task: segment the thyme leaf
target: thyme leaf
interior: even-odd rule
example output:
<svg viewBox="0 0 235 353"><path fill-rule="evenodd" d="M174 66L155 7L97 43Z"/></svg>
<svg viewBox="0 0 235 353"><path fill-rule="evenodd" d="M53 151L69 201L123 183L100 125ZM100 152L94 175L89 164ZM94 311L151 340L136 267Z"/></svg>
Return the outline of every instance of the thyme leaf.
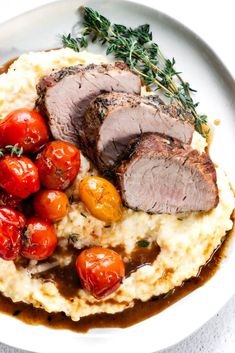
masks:
<svg viewBox="0 0 235 353"><path fill-rule="evenodd" d="M80 38L73 38L71 34L66 35L62 35L61 37L62 43L64 47L67 47L74 50L75 51L79 52L80 50L80 48L85 47L83 48L87 47L88 43L87 39L83 36Z"/></svg>
<svg viewBox="0 0 235 353"><path fill-rule="evenodd" d="M23 153L23 147L19 147L18 144L14 144L16 145L8 145L1 148L0 149L0 158L5 156L5 154L9 154L10 153L11 157L12 156L16 155L14 156L20 157Z"/></svg>
<svg viewBox="0 0 235 353"><path fill-rule="evenodd" d="M71 233L68 238L69 243L72 243L73 244L77 242L78 240L79 234L75 233Z"/></svg>
<svg viewBox="0 0 235 353"><path fill-rule="evenodd" d="M157 43L152 42L152 33L148 24L141 25L136 28L127 27L120 24L113 24L105 17L91 8L87 7L81 7L83 19L83 26L81 33L78 37L73 37L71 33L67 35L62 35L62 43L64 47L68 47L78 52L82 48L87 47L89 39L92 42L99 41L101 45L106 45L106 55L113 54L116 59L122 60L135 72L142 77L145 82L153 90L159 90L168 98L170 102L175 102L179 107L182 114L189 113L196 130L204 136L206 135L204 127L207 122L207 116L198 114L197 109L198 103L194 103L191 93L196 91L191 88L188 82L184 81L179 72L175 68L175 58L169 59L164 57Z"/></svg>
<svg viewBox="0 0 235 353"><path fill-rule="evenodd" d="M137 241L136 243L138 247L146 248L147 247L151 244L150 243L148 240L144 239Z"/></svg>

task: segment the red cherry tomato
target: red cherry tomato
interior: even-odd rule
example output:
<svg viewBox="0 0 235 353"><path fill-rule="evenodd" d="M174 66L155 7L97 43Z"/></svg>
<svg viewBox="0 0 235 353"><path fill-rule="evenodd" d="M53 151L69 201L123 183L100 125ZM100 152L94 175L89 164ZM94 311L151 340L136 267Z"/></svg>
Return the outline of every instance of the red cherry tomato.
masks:
<svg viewBox="0 0 235 353"><path fill-rule="evenodd" d="M36 162L39 172L39 174L42 185L49 189L62 190L66 189L73 182L76 177L80 167L80 151L73 145L69 143L61 141L53 141L48 143L44 149L37 157Z"/></svg>
<svg viewBox="0 0 235 353"><path fill-rule="evenodd" d="M120 255L114 251L109 249L98 247L94 247L82 251L78 257L76 262L76 266L78 274L80 278L83 288L93 295L96 299L100 299L114 292L120 285L123 278L125 274L125 269L123 261Z"/></svg>
<svg viewBox="0 0 235 353"><path fill-rule="evenodd" d="M32 217L27 220L26 225L26 229L22 237L22 244L20 254L26 258L36 260L40 260L48 258L54 251L57 245L57 237L54 226L50 223L41 219L36 217Z"/></svg>
<svg viewBox="0 0 235 353"><path fill-rule="evenodd" d="M19 212L9 208L5 207L0 207L0 257L6 260L15 260L18 255L20 250L21 240L21 235L23 231L25 224L25 218L23 214Z"/></svg>
<svg viewBox="0 0 235 353"><path fill-rule="evenodd" d="M21 147L23 147L24 152L37 152L42 146L46 144L49 138L49 134L47 126L45 121L41 115L38 112L26 109L17 109L6 116L6 117L0 124L0 147L3 147L7 145L13 145L17 144Z"/></svg>
<svg viewBox="0 0 235 353"><path fill-rule="evenodd" d="M18 209L21 210L22 208L22 201L21 199L3 191L0 191L0 207L9 207L14 209Z"/></svg>
<svg viewBox="0 0 235 353"><path fill-rule="evenodd" d="M54 222L58 221L68 214L69 206L69 202L67 197L65 193L61 191L51 190L41 190L36 195L34 199L34 208L38 216L48 220Z"/></svg>
<svg viewBox="0 0 235 353"><path fill-rule="evenodd" d="M20 198L27 198L29 195L38 191L40 187L40 185L37 167L35 165L30 159L24 156L18 157L8 155L0 159L0 186L4 191L13 195Z"/></svg>

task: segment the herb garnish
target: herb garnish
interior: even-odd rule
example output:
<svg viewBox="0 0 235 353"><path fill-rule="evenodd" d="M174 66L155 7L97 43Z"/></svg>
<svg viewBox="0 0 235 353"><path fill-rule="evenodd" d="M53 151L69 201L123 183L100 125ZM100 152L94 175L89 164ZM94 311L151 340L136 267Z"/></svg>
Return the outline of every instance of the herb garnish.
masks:
<svg viewBox="0 0 235 353"><path fill-rule="evenodd" d="M148 240L144 239L137 241L136 243L138 247L140 247L145 248L149 246L150 242Z"/></svg>
<svg viewBox="0 0 235 353"><path fill-rule="evenodd" d="M74 201L74 196L72 195L70 195L68 199L69 200L69 204L72 204Z"/></svg>
<svg viewBox="0 0 235 353"><path fill-rule="evenodd" d="M177 102L181 113L189 113L197 131L203 135L205 134L203 127L207 122L207 117L204 115L199 115L196 110L199 103L195 103L192 98L190 92L197 92L191 88L188 82L185 82L175 68L175 59L170 60L165 58L160 50L158 45L152 41L152 33L148 24L141 25L136 28L127 27L119 24L113 24L105 17L96 11L88 7L81 8L83 16L83 28L80 36L74 37L70 34L62 36L62 42L64 47L68 47L76 51L81 49L87 47L89 38L93 42L97 40L103 45L107 45L106 55L113 54L115 58L123 60L131 69L142 77L146 84L150 86L152 90L161 90L164 95L172 102Z"/></svg>
<svg viewBox="0 0 235 353"><path fill-rule="evenodd" d="M0 159L2 156L3 158L5 154L9 154L9 152L11 156L14 156L15 155L19 157L23 154L23 147L19 147L18 144L14 144L16 145L8 145L2 148L0 148Z"/></svg>
<svg viewBox="0 0 235 353"><path fill-rule="evenodd" d="M105 116L105 112L103 110L99 110L98 113L98 117L101 122L103 121Z"/></svg>
<svg viewBox="0 0 235 353"><path fill-rule="evenodd" d="M68 238L68 240L69 242L74 244L75 243L78 241L79 234L75 233L71 233Z"/></svg>

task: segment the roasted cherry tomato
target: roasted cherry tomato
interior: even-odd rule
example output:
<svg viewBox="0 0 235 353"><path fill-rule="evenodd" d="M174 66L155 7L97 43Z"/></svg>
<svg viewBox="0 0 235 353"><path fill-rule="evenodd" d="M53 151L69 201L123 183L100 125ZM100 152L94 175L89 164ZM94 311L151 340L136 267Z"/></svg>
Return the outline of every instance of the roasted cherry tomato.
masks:
<svg viewBox="0 0 235 353"><path fill-rule="evenodd" d="M57 245L57 237L55 229L53 224L36 217L32 217L27 220L26 224L26 228L22 237L21 255L29 259L40 260L48 258L54 251Z"/></svg>
<svg viewBox="0 0 235 353"><path fill-rule="evenodd" d="M65 193L61 191L53 190L41 190L36 195L34 199L34 208L38 216L48 220L54 222L58 221L68 214L69 206L69 202L67 197Z"/></svg>
<svg viewBox="0 0 235 353"><path fill-rule="evenodd" d="M123 211L121 199L119 194L115 187L110 182L103 178L95 176L90 176L85 178L80 182L79 187L79 194L80 198L83 202L90 213L95 217L103 221L108 222L114 222L119 220L122 216L122 211Z"/></svg>
<svg viewBox="0 0 235 353"><path fill-rule="evenodd" d="M80 168L80 151L73 145L69 143L61 141L53 141L48 143L42 152L38 156L36 160L36 164L38 168L40 178L42 185L49 189L62 190L66 189L75 179Z"/></svg>
<svg viewBox="0 0 235 353"><path fill-rule="evenodd" d="M49 138L49 134L47 126L45 121L41 115L35 111L30 110L26 109L19 109L10 113L0 124L0 147L3 147L7 145L13 145L17 144L21 147L23 147L24 152L37 152L42 146L46 144Z"/></svg>
<svg viewBox="0 0 235 353"><path fill-rule="evenodd" d="M1 190L0 193L0 207L9 207L15 209L21 210L22 208L22 199L21 199L18 197L16 197L11 194L5 192Z"/></svg>
<svg viewBox="0 0 235 353"><path fill-rule="evenodd" d="M0 257L6 260L15 260L19 253L21 244L21 236L23 232L25 224L25 218L23 214L10 208L4 207L0 207Z"/></svg>
<svg viewBox="0 0 235 353"><path fill-rule="evenodd" d="M76 266L78 274L80 278L83 288L93 295L96 299L100 299L114 292L120 285L122 280L125 275L125 270L124 263L120 255L114 251L109 249L98 247L94 247L82 251L78 257L76 262Z"/></svg>
<svg viewBox="0 0 235 353"><path fill-rule="evenodd" d="M29 195L38 191L40 187L40 185L37 167L35 165L30 159L24 156L18 157L8 155L0 159L0 186L4 191L13 195L20 198L27 198Z"/></svg>

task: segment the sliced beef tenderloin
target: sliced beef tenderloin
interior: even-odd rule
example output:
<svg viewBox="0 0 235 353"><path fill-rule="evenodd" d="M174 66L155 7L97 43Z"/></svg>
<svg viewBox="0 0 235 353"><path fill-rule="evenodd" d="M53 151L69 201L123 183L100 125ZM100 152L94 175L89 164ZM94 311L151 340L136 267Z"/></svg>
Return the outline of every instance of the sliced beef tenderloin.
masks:
<svg viewBox="0 0 235 353"><path fill-rule="evenodd" d="M185 143L191 143L194 128L188 115L181 117L175 105L166 105L156 96L152 96L141 97L133 94L112 92L103 94L94 99L90 104L84 118L84 129L86 133L83 143L84 151L102 171L113 167L131 139L143 133L150 132L155 132L169 136L180 140Z"/></svg>
<svg viewBox="0 0 235 353"><path fill-rule="evenodd" d="M129 156L117 169L117 177L123 200L126 206L136 210L140 210L151 213L163 213L172 214L197 211L208 211L213 208L218 204L218 191L216 181L216 173L212 162L206 153L199 154L199 152L192 149L190 145L180 143L179 141L163 137L157 134L146 134L135 140L131 145L128 152Z"/></svg>
<svg viewBox="0 0 235 353"><path fill-rule="evenodd" d="M64 68L41 78L37 86L37 92L39 96L36 105L42 114L48 117L50 127L52 134L55 139L64 140L79 145L79 137L83 132L83 117L88 105L92 99L104 92L116 91L140 94L141 86L141 82L139 77L128 69L127 65L121 62L116 62L115 64L87 65L89 66L80 65Z"/></svg>

